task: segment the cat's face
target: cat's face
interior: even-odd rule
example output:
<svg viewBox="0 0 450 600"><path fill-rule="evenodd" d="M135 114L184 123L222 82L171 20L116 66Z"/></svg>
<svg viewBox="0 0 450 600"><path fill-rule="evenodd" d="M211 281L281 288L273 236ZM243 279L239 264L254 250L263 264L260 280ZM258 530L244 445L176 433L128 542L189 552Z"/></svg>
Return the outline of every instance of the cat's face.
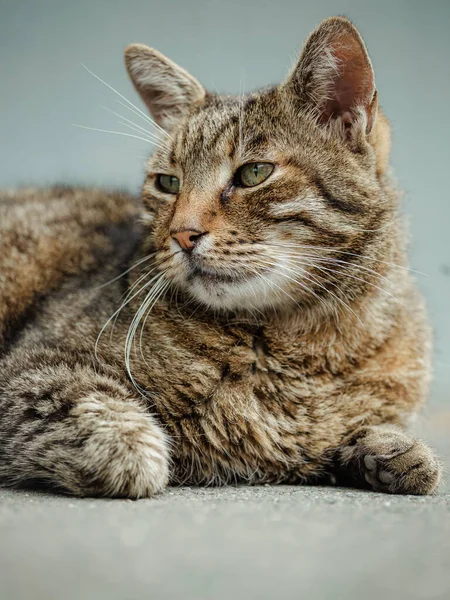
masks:
<svg viewBox="0 0 450 600"><path fill-rule="evenodd" d="M222 97L206 93L192 77L157 52L138 45L127 49L127 66L135 84L160 126L158 148L150 159L143 193L148 212L151 244L157 251L157 262L169 280L198 301L214 309L260 311L283 304L297 304L330 310L370 282L371 274L358 272L349 278L348 271L365 252L375 252L383 237L383 225L392 214L393 204L385 198L379 181L386 160L379 142L382 132L376 125L376 96L372 70L360 37L349 21L333 18L314 31L296 68L285 84L240 98ZM332 65L326 48L340 57ZM324 60L331 72L325 74ZM324 58L316 48L324 48Z"/></svg>

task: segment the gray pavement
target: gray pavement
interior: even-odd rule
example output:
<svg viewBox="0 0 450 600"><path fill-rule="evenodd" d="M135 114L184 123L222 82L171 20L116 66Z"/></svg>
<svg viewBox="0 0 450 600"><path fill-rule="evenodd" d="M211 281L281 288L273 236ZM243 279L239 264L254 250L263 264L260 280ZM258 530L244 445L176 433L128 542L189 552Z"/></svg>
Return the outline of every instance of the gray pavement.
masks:
<svg viewBox="0 0 450 600"><path fill-rule="evenodd" d="M399 497L338 488L279 486L170 489L157 499L136 501L76 499L26 492L0 491L0 600L106 599L111 600L158 599L273 599L284 598L341 599L450 599L450 490L445 481L438 495L431 497ZM424 429L448 465L450 456L448 412L441 410L429 418Z"/></svg>

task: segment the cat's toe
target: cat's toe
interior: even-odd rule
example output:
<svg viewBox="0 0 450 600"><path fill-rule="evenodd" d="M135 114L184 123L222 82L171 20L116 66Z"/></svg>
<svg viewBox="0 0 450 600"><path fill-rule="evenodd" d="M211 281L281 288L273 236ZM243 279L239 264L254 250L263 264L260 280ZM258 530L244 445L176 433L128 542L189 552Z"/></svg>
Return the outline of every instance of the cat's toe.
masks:
<svg viewBox="0 0 450 600"><path fill-rule="evenodd" d="M353 478L357 480L363 479L374 491L396 494L406 494L425 495L433 493L437 488L440 482L442 470L440 463L431 449L423 442L414 438L400 428L393 425L379 425L362 428L341 450L341 460L349 468Z"/></svg>
<svg viewBox="0 0 450 600"><path fill-rule="evenodd" d="M433 493L439 485L441 474L441 466L431 450L421 441L414 440L413 446L404 452L385 454L367 454L363 456L362 465L365 479L372 487L376 491L398 494L406 494L425 495Z"/></svg>

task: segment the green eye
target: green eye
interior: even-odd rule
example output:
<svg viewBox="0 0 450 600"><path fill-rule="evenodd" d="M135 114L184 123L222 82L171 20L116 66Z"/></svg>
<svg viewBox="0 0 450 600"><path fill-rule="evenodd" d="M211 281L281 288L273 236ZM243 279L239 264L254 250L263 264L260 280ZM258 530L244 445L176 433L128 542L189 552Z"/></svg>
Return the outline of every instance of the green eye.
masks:
<svg viewBox="0 0 450 600"><path fill-rule="evenodd" d="M161 191L172 194L177 194L179 191L180 183L178 178L174 176L170 175L163 174L159 174L156 179L157 185Z"/></svg>
<svg viewBox="0 0 450 600"><path fill-rule="evenodd" d="M244 187L253 187L263 182L270 176L274 169L274 165L270 163L248 163L239 168L236 174L238 184Z"/></svg>

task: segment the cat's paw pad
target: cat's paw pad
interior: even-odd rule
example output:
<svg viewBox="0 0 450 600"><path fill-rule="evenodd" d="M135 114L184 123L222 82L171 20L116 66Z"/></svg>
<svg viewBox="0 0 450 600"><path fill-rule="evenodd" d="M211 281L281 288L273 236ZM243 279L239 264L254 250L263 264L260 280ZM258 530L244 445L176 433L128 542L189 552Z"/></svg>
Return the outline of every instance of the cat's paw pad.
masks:
<svg viewBox="0 0 450 600"><path fill-rule="evenodd" d="M369 433L361 443L359 449L361 466L365 479L375 491L400 494L409 494L424 495L433 493L439 484L441 476L441 465L429 447L422 442L398 431L391 431L387 430Z"/></svg>

